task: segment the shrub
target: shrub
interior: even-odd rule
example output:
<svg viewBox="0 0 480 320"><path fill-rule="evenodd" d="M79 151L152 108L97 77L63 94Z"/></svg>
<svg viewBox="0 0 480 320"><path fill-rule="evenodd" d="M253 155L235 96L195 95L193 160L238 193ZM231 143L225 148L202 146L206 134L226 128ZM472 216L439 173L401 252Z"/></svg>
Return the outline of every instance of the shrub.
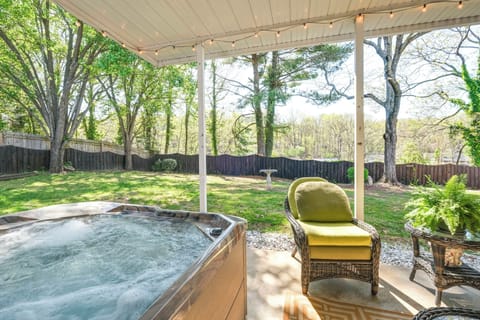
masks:
<svg viewBox="0 0 480 320"><path fill-rule="evenodd" d="M163 171L167 171L167 172L175 170L177 166L177 162L175 159L167 158L161 162L161 170Z"/></svg>
<svg viewBox="0 0 480 320"><path fill-rule="evenodd" d="M156 160L154 164L152 166L152 171L157 171L155 172L161 171L161 167L162 161L163 160L159 159L157 160Z"/></svg>
<svg viewBox="0 0 480 320"><path fill-rule="evenodd" d="M155 171L167 171L165 172L173 171L175 170L177 166L177 161L174 159L169 158L165 159L158 159L152 166L152 170Z"/></svg>
<svg viewBox="0 0 480 320"><path fill-rule="evenodd" d="M354 169L355 171L354 167L349 167L347 170L347 177L349 181L349 182L353 183L354 181L354 175L355 177ZM368 181L368 177L369 173L367 168L364 168L364 182L366 182Z"/></svg>

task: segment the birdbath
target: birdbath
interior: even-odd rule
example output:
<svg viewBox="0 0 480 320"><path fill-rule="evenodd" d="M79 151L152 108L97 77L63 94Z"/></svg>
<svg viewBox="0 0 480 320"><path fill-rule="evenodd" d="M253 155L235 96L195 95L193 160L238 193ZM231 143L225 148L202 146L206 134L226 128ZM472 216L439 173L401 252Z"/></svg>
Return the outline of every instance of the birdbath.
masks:
<svg viewBox="0 0 480 320"><path fill-rule="evenodd" d="M258 171L261 173L265 173L266 175L267 190L270 190L272 188L271 181L271 174L277 172L277 169L262 169Z"/></svg>

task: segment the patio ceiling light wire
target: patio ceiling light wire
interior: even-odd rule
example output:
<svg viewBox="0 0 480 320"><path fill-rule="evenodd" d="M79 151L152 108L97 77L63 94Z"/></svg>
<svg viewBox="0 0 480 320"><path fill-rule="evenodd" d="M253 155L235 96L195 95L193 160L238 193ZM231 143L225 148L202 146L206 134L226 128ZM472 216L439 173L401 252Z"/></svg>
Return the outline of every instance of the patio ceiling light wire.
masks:
<svg viewBox="0 0 480 320"><path fill-rule="evenodd" d="M307 30L310 25L324 25L332 28L336 23L347 20L353 19L357 16L375 15L384 14L389 15L390 19L394 18L394 15L398 13L414 9L418 10L420 6L416 5L397 9L376 11L367 11L342 17L335 19L315 20L303 22L301 24L288 26L283 28L273 29L258 29L253 34L227 40L219 38L210 38L188 45L176 45L170 44L151 49L141 48L130 46L123 42L121 43L122 47L129 49L136 52L141 56L144 52L158 54L162 51L168 49L174 50L177 48L187 48L191 47L192 51L195 51L195 47L199 44L208 43L210 46L217 42L222 43L230 43L234 47L239 42L253 38L257 38L262 33L274 33L278 39L280 37L281 33L292 29L300 27ZM436 1L425 2L420 8L423 13L427 11L429 6L437 4L455 3L460 11L463 7L464 3L469 1L445 0L438 0ZM106 37L110 34L105 30L101 30L101 34Z"/></svg>

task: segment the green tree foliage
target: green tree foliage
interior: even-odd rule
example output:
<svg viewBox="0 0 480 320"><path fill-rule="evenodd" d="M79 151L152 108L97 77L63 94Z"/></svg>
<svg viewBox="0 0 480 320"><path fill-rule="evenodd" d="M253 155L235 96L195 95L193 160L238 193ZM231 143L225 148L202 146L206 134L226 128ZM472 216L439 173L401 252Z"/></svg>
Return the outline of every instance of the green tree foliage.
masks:
<svg viewBox="0 0 480 320"><path fill-rule="evenodd" d="M459 107L468 117L468 123L466 124L458 122L450 126L452 136L453 135L461 135L468 147L469 153L475 165L476 166L480 166L480 72L473 76L472 76L468 70L464 59L462 59L461 75L465 85L465 88L468 94L468 99L467 101L457 98L458 99L451 98L449 101ZM480 53L477 60L477 68L480 68Z"/></svg>
<svg viewBox="0 0 480 320"><path fill-rule="evenodd" d="M96 65L99 70L98 80L105 92L107 98L117 117L125 154L125 170L132 170L132 145L137 133L136 129L137 119L145 105L147 101L155 101L159 82L159 70L123 48L114 42L110 42L107 51L100 56Z"/></svg>
<svg viewBox="0 0 480 320"><path fill-rule="evenodd" d="M428 162L420 151L418 147L415 143L411 142L408 142L404 147L400 157L400 162L403 163L410 163L427 164Z"/></svg>
<svg viewBox="0 0 480 320"><path fill-rule="evenodd" d="M352 45L320 45L307 48L276 51L266 54L257 54L247 57L242 57L241 62L252 65L253 75L251 82L251 87L236 83L240 87L248 90L248 94L244 95L240 106L252 105L254 121L256 127L257 149L257 154L272 156L274 145L275 132L281 128L276 122L276 109L278 105L283 104L293 95L302 95L311 99L320 104L338 99L341 95L321 94L317 91L307 92L302 92L295 89L304 81L318 78L320 69L324 73L330 74L338 70L352 52ZM250 126L252 122L245 122L245 125ZM235 83L233 79L229 80Z"/></svg>
<svg viewBox="0 0 480 320"><path fill-rule="evenodd" d="M92 80L87 85L85 97L85 102L87 106L88 113L86 115L82 120L82 126L84 130L86 139L91 140L101 140L101 135L98 130L98 126L99 122L96 115L98 101L102 98L103 92L100 85L96 82Z"/></svg>
<svg viewBox="0 0 480 320"><path fill-rule="evenodd" d="M190 130L189 130L192 117L196 115L198 110L197 99L197 83L194 77L193 70L193 65L191 65L183 71L183 82L182 91L184 99L185 108L184 121L183 120L184 128L184 148L183 150L184 154L189 154L189 142L191 138Z"/></svg>
<svg viewBox="0 0 480 320"><path fill-rule="evenodd" d="M102 49L103 37L95 31L69 15L56 5L47 0L26 0L22 1L0 0L0 73L1 79L0 91L20 106L25 107L29 116L34 117L38 126L50 137L51 147L49 168L51 172L59 172L63 170L63 156L66 143L74 134L86 112L82 107L86 85L90 78L92 62Z"/></svg>

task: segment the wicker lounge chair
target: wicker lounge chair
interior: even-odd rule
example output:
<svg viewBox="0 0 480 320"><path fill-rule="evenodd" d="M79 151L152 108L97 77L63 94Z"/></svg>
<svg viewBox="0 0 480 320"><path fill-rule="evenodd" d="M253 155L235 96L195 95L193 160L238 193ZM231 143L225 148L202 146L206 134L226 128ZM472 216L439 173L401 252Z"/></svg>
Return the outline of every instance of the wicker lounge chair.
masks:
<svg viewBox="0 0 480 320"><path fill-rule="evenodd" d="M445 319L480 319L480 310L475 310L467 308L445 307L434 307L422 311L417 314L412 320L424 320Z"/></svg>
<svg viewBox="0 0 480 320"><path fill-rule="evenodd" d="M372 226L353 218L348 199L344 191L336 185L318 177L296 179L289 187L288 195L285 201L285 210L287 218L291 225L296 246L292 256L299 250L301 255L301 278L303 294L307 294L309 283L316 280L332 278L346 278L355 279L371 283L371 295L376 295L378 291L379 275L380 237Z"/></svg>

